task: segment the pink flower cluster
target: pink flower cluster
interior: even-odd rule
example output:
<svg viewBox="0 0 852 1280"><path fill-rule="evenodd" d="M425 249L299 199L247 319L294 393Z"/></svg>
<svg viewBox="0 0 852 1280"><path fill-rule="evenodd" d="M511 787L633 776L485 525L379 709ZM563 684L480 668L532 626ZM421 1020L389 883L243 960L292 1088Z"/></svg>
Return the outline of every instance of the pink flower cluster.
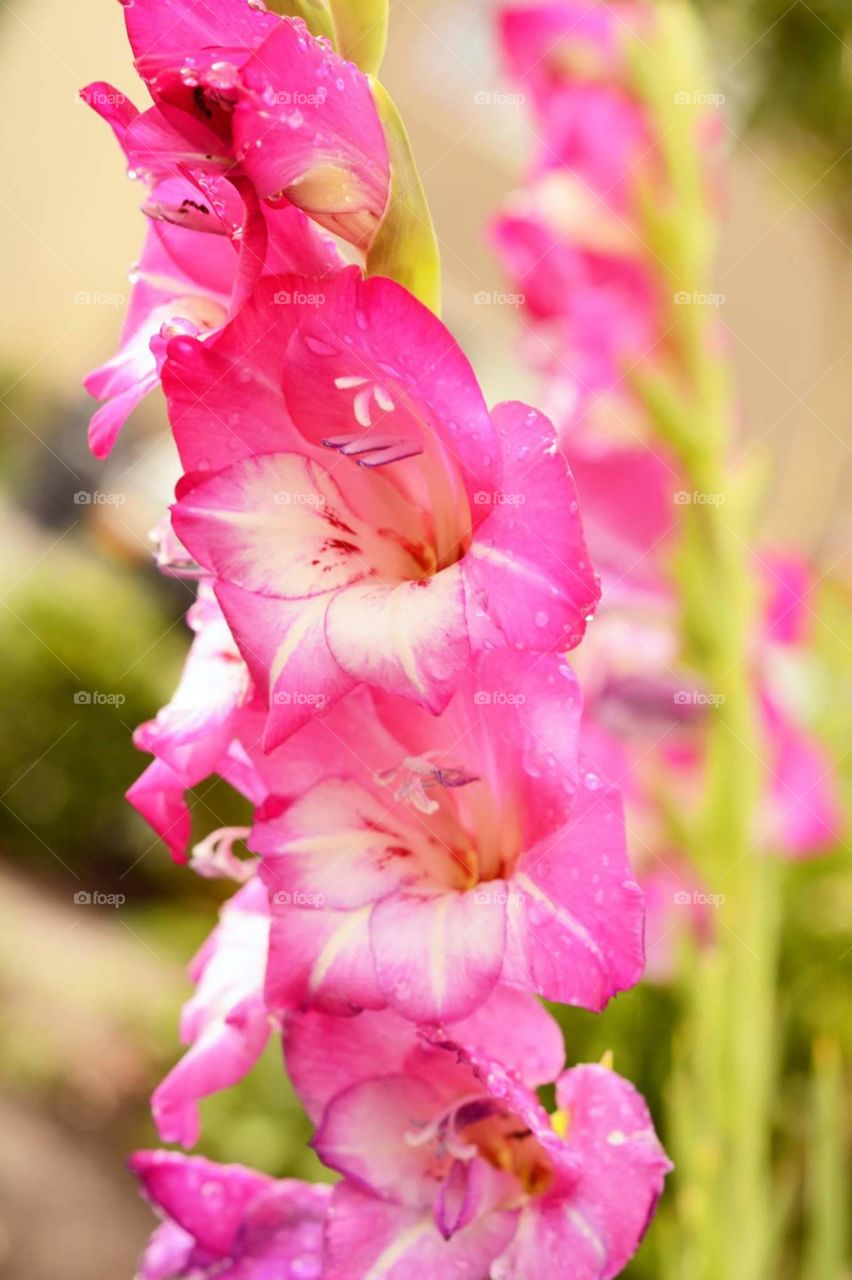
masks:
<svg viewBox="0 0 852 1280"><path fill-rule="evenodd" d="M197 1277L354 1280L594 1278L616 1276L636 1249L669 1169L642 1098L606 1066L564 1067L561 1032L535 995L598 1010L642 975L643 904L627 861L620 795L585 759L578 681L562 655L578 644L598 601L572 475L549 420L522 403L487 406L469 362L440 320L396 282L364 275L362 263L390 201L389 151L368 78L298 20L275 16L258 0L124 0L128 39L154 104L141 113L111 86L92 84L83 94L112 127L134 176L145 182L148 229L119 352L86 382L104 403L91 422L92 449L105 456L130 411L159 383L181 467L174 506L160 530L158 559L165 572L198 580L191 651L175 697L136 737L153 759L128 796L181 861L192 842L187 790L216 774L251 802L251 826L219 830L192 850L193 869L239 885L191 970L197 989L182 1018L186 1054L153 1095L160 1137L192 1147L199 1137L198 1100L242 1078L280 1027L289 1074L317 1128L315 1149L340 1182L314 1188L172 1152L140 1153L132 1166L164 1220L142 1263L145 1280ZM558 1110L549 1116L535 1089L555 1083Z"/></svg>
<svg viewBox="0 0 852 1280"><path fill-rule="evenodd" d="M629 377L633 369L680 374L671 335L673 309L684 304L648 243L643 203L653 191L665 205L669 179L653 113L631 70L631 50L653 46L654 6L631 0L595 7L576 0L545 0L500 9L499 31L506 68L524 89L533 114L538 146L523 186L507 200L492 228L495 246L513 288L524 297L525 351L544 378L545 396L578 486L591 552L603 578L605 602L581 665L585 694L584 743L602 773L626 791L648 910L649 975L663 977L671 973L671 941L685 915L677 906L690 901L692 929L700 939L709 935L708 896L667 833L656 797L674 783L682 803L701 790L706 720L716 704L717 691L704 689L681 664L677 631L679 601L671 567L687 504L725 500L723 495L687 493L676 462L659 441ZM812 572L797 556L765 550L755 553L754 571L763 599L748 661L760 714L766 786L754 833L755 845L795 858L819 853L838 839L842 820L830 762L807 725L801 694L810 638ZM715 203L718 119L710 108L696 111L692 146L704 161L705 199Z"/></svg>

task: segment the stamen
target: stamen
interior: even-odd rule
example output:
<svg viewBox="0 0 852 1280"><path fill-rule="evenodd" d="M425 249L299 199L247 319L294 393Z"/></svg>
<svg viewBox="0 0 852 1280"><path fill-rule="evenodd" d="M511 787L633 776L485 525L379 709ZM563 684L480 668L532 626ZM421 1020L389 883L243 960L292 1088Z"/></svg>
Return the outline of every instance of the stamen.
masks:
<svg viewBox="0 0 852 1280"><path fill-rule="evenodd" d="M423 446L414 441L406 441L398 437L386 434L373 435L350 434L325 438L321 441L324 447L334 449L345 456L357 458L359 465L371 468L381 466L420 454L423 450Z"/></svg>
<svg viewBox="0 0 852 1280"><path fill-rule="evenodd" d="M378 780L388 787L396 786L394 793L396 799L410 804L424 814L432 814L440 808L438 802L426 795L426 790L438 786L448 788L459 787L478 780L478 776L471 774L459 767L434 765L428 754L420 757L407 757L399 764L378 774Z"/></svg>
<svg viewBox="0 0 852 1280"><path fill-rule="evenodd" d="M255 869L255 859L241 859L234 854L233 846L236 841L246 839L250 833L250 827L224 827L216 830L193 848L190 863L190 868L205 878L227 878L239 883L245 883L253 876Z"/></svg>
<svg viewBox="0 0 852 1280"><path fill-rule="evenodd" d="M368 428L372 427L371 407L372 389L368 387L356 393L353 404L353 409L356 421L363 427Z"/></svg>

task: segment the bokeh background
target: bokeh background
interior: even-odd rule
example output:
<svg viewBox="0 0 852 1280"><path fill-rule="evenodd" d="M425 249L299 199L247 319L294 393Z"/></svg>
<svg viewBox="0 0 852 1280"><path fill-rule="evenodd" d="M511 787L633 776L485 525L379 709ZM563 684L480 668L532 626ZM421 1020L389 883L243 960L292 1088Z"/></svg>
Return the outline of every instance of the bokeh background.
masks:
<svg viewBox="0 0 852 1280"><path fill-rule="evenodd" d="M0 86L4 124L0 234L4 264L0 370L0 688L0 1275L16 1280L114 1280L130 1276L151 1221L122 1166L129 1149L155 1143L146 1096L177 1055L177 1014L188 992L184 965L211 926L218 891L172 863L121 798L143 764L130 745L131 730L168 698L186 650L187 585L159 578L150 565L147 533L169 497L174 474L160 401L145 404L106 467L88 458L84 434L91 406L79 385L81 375L113 351L128 290L127 271L142 240L141 190L124 176L122 160L108 130L76 99L79 86L107 78L139 100L116 0L0 0ZM846 0L709 0L701 4L729 129L729 176L717 290L742 402L741 452L768 470L763 538L794 544L814 558L821 576L816 702L822 734L842 758L849 701L849 426L852 379L852 10ZM491 5L484 0L391 0L391 46L383 75L408 124L442 244L447 320L475 363L490 399L536 397L536 387L517 356L518 319L514 309L475 301L503 284L486 240L487 220L522 171L527 135L524 108L500 100ZM784 1076L779 1102L779 1162L802 1147L809 1109L805 1083L810 1047L823 1031L852 1043L852 874L846 852L840 851L793 871L783 962ZM275 1047L243 1086L206 1104L202 1151L214 1158L245 1161L273 1172L316 1176L306 1125L287 1089ZM571 1010L563 1016L571 1059L598 1057L606 1048L659 1109L674 1012L668 991L646 983L598 1018ZM197 836L240 817L239 805L221 787L204 785L193 801ZM801 1161L790 1158L789 1194L796 1223ZM122 899L117 907L75 901L75 895L101 893ZM651 1280L653 1248L627 1274ZM804 1277L792 1248L789 1275Z"/></svg>

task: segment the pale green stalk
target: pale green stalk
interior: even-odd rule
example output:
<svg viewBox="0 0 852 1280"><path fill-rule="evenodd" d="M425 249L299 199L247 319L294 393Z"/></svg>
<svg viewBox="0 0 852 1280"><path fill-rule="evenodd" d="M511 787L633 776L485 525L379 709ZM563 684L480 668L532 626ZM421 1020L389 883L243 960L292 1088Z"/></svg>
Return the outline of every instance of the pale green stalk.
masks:
<svg viewBox="0 0 852 1280"><path fill-rule="evenodd" d="M677 568L681 596L683 651L718 702L707 714L707 757L703 814L688 833L689 852L711 888L727 898L716 917L716 944L706 952L691 952L678 983L684 1007L669 1100L669 1135L676 1166L677 1244L665 1271L679 1280L769 1280L772 1197L770 1147L775 1054L775 989L780 920L780 871L776 862L753 848L762 770L750 652L755 633L755 593L749 547L751 512L748 478L729 473L733 405L724 359L719 354L714 310L698 298L712 294L715 221L708 197L706 166L695 127L699 112L707 112L707 89L694 17L680 0L660 0L651 47L638 43L634 64L639 87L653 114L665 166L668 200L645 185L643 211L648 242L671 296L671 360L660 370L635 380L657 432L678 458L687 491L702 497L683 506L683 533Z"/></svg>
<svg viewBox="0 0 852 1280"><path fill-rule="evenodd" d="M839 1280L843 1275L849 1241L849 1203L844 1190L849 1184L844 1137L848 1132L848 1116L844 1115L843 1080L839 1048L833 1040L821 1040L814 1045L811 1087L810 1130L806 1183L806 1263L808 1280Z"/></svg>

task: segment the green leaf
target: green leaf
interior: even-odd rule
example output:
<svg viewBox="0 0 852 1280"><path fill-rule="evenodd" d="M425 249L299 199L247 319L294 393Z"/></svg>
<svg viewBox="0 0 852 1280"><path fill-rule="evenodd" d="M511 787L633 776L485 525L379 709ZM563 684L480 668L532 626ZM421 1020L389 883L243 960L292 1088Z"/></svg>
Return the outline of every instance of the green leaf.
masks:
<svg viewBox="0 0 852 1280"><path fill-rule="evenodd" d="M337 52L367 74L377 75L386 48L388 20L388 0L268 0L268 7L280 15L303 18L314 37L322 36L331 40Z"/></svg>
<svg viewBox="0 0 852 1280"><path fill-rule="evenodd" d="M326 0L267 0L268 8L282 16L303 18L311 33L316 37L326 37L335 43L335 34L333 20Z"/></svg>
<svg viewBox="0 0 852 1280"><path fill-rule="evenodd" d="M373 94L385 131L391 166L391 179L389 200L368 254L366 263L368 275L384 275L400 283L436 313L440 314L440 260L437 240L425 195L417 170L408 136L399 112L385 89L374 80Z"/></svg>
<svg viewBox="0 0 852 1280"><path fill-rule="evenodd" d="M377 75L383 58L387 41L388 15L388 0L329 0L336 35L335 44L338 51L342 56L355 63L361 70L370 75Z"/></svg>

